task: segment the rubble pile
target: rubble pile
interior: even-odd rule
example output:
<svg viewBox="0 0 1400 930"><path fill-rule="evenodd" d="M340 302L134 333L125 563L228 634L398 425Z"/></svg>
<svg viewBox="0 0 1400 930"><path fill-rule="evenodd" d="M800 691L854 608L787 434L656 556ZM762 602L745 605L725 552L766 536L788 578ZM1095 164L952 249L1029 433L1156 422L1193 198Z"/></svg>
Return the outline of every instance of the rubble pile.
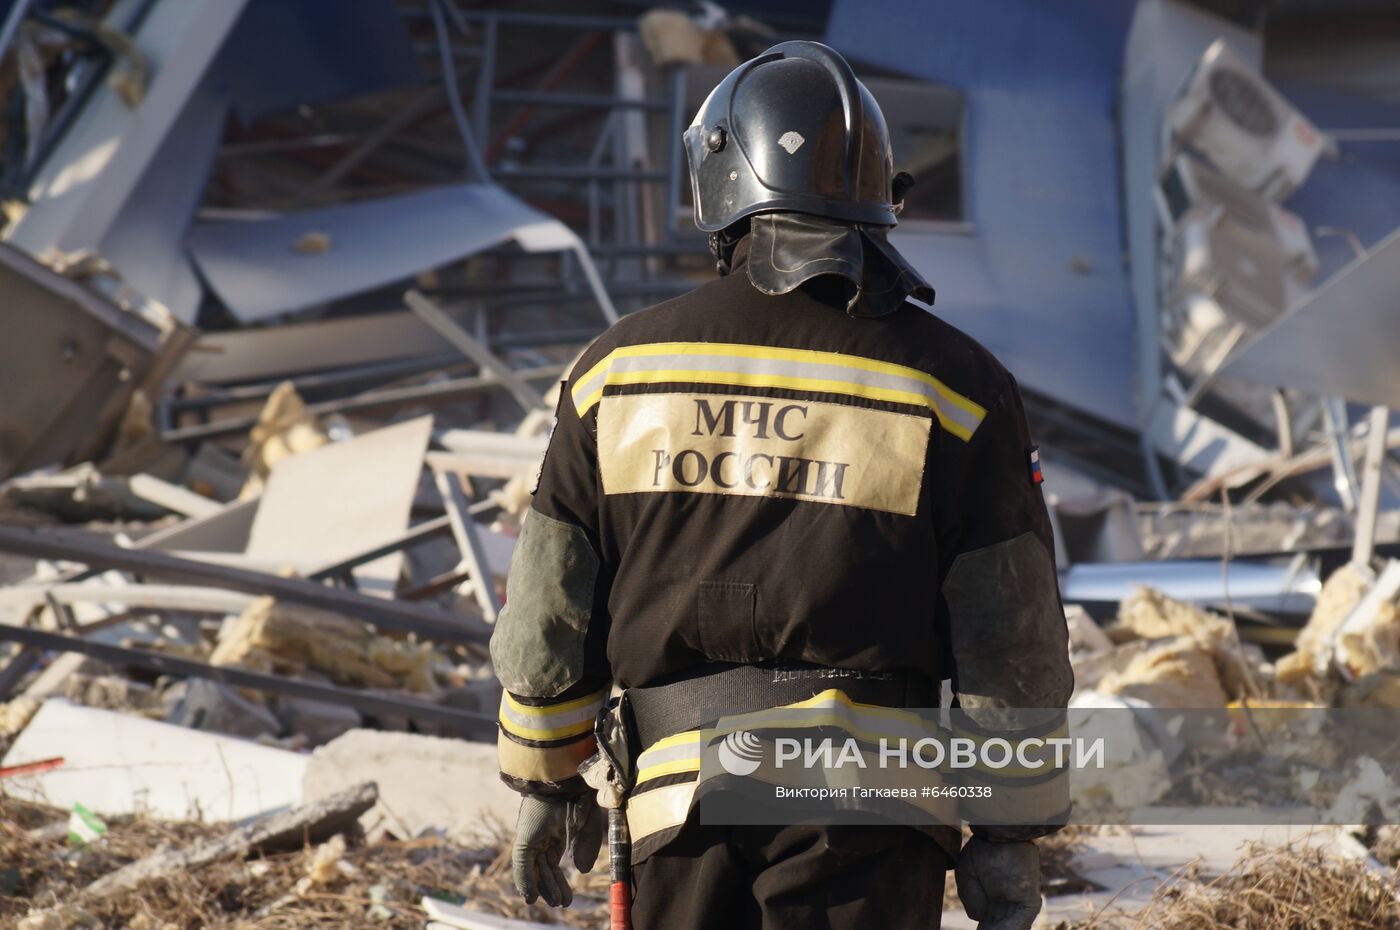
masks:
<svg viewBox="0 0 1400 930"><path fill-rule="evenodd" d="M72 930L107 927L153 930L202 926L235 926L249 930L319 927L421 928L425 917L421 899L431 895L450 902L469 901L478 912L565 926L597 927L607 892L595 879L579 885L575 908L561 912L523 903L510 885L508 847L498 835L467 846L432 835L404 841L387 837L369 841L356 826L328 836L311 831L290 838L262 837L256 842L228 842L230 827L208 822L173 822L131 816L111 819L99 841L77 845L67 837L68 812L40 804L0 796L0 924L24 930ZM198 866L158 866L171 850L195 850L222 842L221 854ZM111 879L145 863L148 874L133 882L111 883Z"/></svg>
<svg viewBox="0 0 1400 930"><path fill-rule="evenodd" d="M1060 930L1121 930L1148 926L1161 930L1395 930L1400 927L1400 897L1394 876L1378 872L1362 860L1340 858L1318 849L1294 844L1286 846L1261 846L1251 849L1226 873L1206 882L1182 874L1162 884L1144 910L1129 916L1097 915L1059 924Z"/></svg>
<svg viewBox="0 0 1400 930"><path fill-rule="evenodd" d="M1230 618L1143 588L1119 604L1115 619L1100 628L1076 607L1068 611L1077 690L1071 702L1073 725L1080 734L1107 737L1110 756L1106 768L1076 773L1071 782L1078 817L1085 822L1121 822L1127 812L1155 808L1185 812L1201 807L1291 810L1293 817L1329 824L1371 823L1400 814L1400 789L1389 754L1393 727L1385 716L1326 717L1328 713L1400 709L1400 665L1393 646L1400 631L1396 608L1400 570L1392 563L1378 572L1351 564L1334 571L1320 588L1314 611L1286 653L1272 646L1272 657L1257 643L1245 641Z"/></svg>

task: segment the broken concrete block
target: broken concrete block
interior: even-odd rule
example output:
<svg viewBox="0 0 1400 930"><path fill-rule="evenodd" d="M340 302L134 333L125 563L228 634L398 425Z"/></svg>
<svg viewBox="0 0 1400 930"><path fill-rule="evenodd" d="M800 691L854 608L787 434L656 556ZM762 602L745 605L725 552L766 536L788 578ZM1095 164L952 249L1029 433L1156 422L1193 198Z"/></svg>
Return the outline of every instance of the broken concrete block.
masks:
<svg viewBox="0 0 1400 930"><path fill-rule="evenodd" d="M470 845L486 839L494 829L514 824L520 797L500 781L494 745L406 733L353 730L314 751L306 768L304 790L308 800L318 799L359 781L373 780L378 784L381 804L366 820L384 818L390 831L402 838L413 838L428 830L440 831L451 840Z"/></svg>
<svg viewBox="0 0 1400 930"><path fill-rule="evenodd" d="M275 711L287 731L305 737L308 744L313 746L328 743L343 734L362 725L363 721L361 715L355 708L342 704L284 695L274 698Z"/></svg>
<svg viewBox="0 0 1400 930"><path fill-rule="evenodd" d="M292 807L302 802L301 786L308 757L236 738L198 731L127 714L78 706L57 697L46 701L3 758L6 767L63 756L65 764L47 771L8 778L4 787L10 795L68 808L77 802L105 817L141 812L167 819L238 820Z"/></svg>
<svg viewBox="0 0 1400 930"><path fill-rule="evenodd" d="M165 699L171 707L166 719L170 723L191 729L222 733L251 739L277 735L281 730L281 723L266 707L249 700L230 687L208 679L190 679L172 686L165 692Z"/></svg>
<svg viewBox="0 0 1400 930"><path fill-rule="evenodd" d="M342 832L353 827L359 817L372 807L378 797L373 783L354 786L296 809L266 816L222 836L184 848L167 849L127 865L93 882L81 891L82 900L91 900L104 897L133 887L147 880L200 866L212 862L257 851L276 851L301 848L309 843L318 843L339 837Z"/></svg>

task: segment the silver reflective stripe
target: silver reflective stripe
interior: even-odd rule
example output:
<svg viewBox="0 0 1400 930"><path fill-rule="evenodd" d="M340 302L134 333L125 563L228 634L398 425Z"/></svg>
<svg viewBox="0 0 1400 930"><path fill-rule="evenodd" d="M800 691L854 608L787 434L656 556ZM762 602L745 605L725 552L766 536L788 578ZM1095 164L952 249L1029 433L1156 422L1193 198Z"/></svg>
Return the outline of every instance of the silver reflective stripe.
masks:
<svg viewBox="0 0 1400 930"><path fill-rule="evenodd" d="M983 418L945 400L934 387L921 380L887 373L869 371L844 365L731 356L665 355L616 358L609 367L608 372L628 373L662 371L691 371L761 375L839 382L918 395L925 399L940 417L957 423L970 432L975 431ZM602 372L594 381L606 378L607 372Z"/></svg>
<svg viewBox="0 0 1400 930"><path fill-rule="evenodd" d="M638 757L637 766L639 771L661 764L682 759L699 759L701 755L700 735L697 733L695 738L674 746L650 749L644 752Z"/></svg>
<svg viewBox="0 0 1400 930"><path fill-rule="evenodd" d="M603 702L599 699L584 706L563 712L553 712L547 705L522 712L517 706L512 706L509 702L503 701L500 707L500 716L508 722L522 728L533 730L559 729L594 719Z"/></svg>
<svg viewBox="0 0 1400 930"><path fill-rule="evenodd" d="M570 390L576 406L580 404L587 398L602 388L605 383L610 366L613 361L612 356L608 356L603 363L595 368L591 377L585 376L588 380L575 383Z"/></svg>

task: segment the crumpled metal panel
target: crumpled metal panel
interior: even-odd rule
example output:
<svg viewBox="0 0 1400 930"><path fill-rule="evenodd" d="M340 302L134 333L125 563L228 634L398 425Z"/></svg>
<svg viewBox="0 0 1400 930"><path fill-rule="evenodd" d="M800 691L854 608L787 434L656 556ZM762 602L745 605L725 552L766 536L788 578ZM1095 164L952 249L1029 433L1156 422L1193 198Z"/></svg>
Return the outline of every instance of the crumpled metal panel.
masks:
<svg viewBox="0 0 1400 930"><path fill-rule="evenodd" d="M1223 365L1220 376L1270 386L1286 387L1321 396L1339 396L1357 403L1400 408L1400 313L1396 305L1400 289L1400 231L1394 232L1375 248L1328 280L1325 284Z"/></svg>
<svg viewBox="0 0 1400 930"><path fill-rule="evenodd" d="M469 183L430 189L384 199L293 212L262 219L195 223L185 243L206 282L237 318L249 322L331 301L408 278L426 269L442 265L498 245L529 226L562 224L493 185ZM326 245L323 251L306 248L308 234Z"/></svg>
<svg viewBox="0 0 1400 930"><path fill-rule="evenodd" d="M72 464L99 452L148 365L160 350L163 335L152 323L123 310L83 285L61 275L12 246L0 244L0 330L10 337L0 341L0 464L0 478L54 463Z"/></svg>

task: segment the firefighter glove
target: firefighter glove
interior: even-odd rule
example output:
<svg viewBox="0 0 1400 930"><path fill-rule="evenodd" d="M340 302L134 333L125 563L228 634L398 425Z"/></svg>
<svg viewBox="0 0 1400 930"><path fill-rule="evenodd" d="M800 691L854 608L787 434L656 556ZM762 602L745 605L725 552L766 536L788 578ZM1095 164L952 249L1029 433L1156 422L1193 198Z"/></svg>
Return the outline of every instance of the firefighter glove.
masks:
<svg viewBox="0 0 1400 930"><path fill-rule="evenodd" d="M602 812L591 792L575 799L526 796L522 798L512 856L513 879L517 889L528 904L541 896L549 906L560 907L570 905L573 891L564 876L561 863L566 849L580 872L590 872L599 852L605 830Z"/></svg>
<svg viewBox="0 0 1400 930"><path fill-rule="evenodd" d="M1038 848L1033 841L997 842L976 835L961 849L955 870L957 892L969 917L978 921L978 930L1030 930L1041 907L1039 861Z"/></svg>

